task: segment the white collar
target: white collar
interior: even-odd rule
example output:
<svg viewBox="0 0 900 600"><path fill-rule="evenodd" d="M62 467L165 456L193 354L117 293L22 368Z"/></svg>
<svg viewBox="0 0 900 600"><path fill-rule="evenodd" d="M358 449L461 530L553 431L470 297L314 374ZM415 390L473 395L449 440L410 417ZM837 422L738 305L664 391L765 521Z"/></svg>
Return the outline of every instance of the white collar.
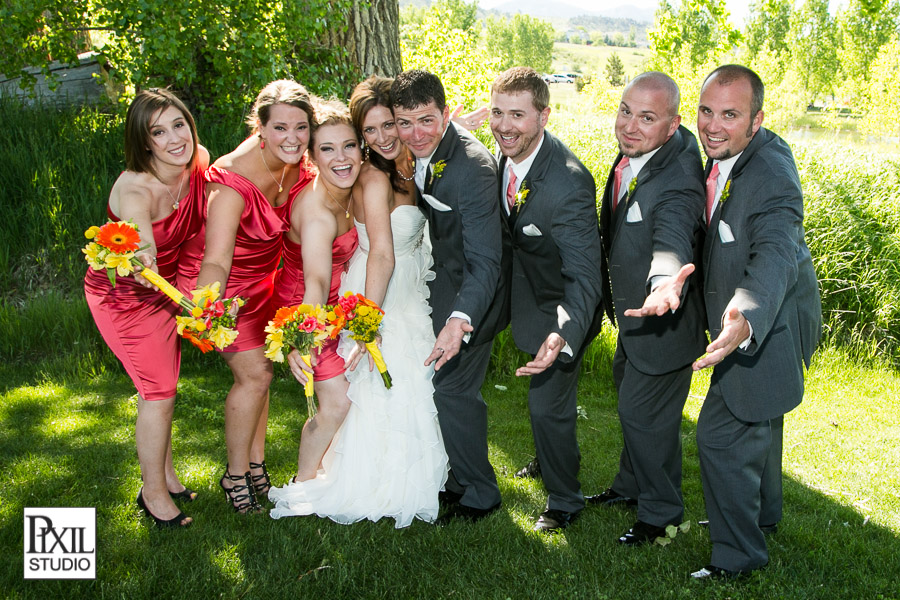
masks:
<svg viewBox="0 0 900 600"><path fill-rule="evenodd" d="M637 178L640 171L661 148L661 146L653 150L644 154L639 157L629 159L629 166L632 174L632 178Z"/></svg>
<svg viewBox="0 0 900 600"><path fill-rule="evenodd" d="M508 181L508 170L511 168L516 177L517 182L521 183L528 173L542 145L545 138L543 130L539 142L530 155L518 163L516 163L510 159L507 160L507 171L504 175L504 181Z"/></svg>

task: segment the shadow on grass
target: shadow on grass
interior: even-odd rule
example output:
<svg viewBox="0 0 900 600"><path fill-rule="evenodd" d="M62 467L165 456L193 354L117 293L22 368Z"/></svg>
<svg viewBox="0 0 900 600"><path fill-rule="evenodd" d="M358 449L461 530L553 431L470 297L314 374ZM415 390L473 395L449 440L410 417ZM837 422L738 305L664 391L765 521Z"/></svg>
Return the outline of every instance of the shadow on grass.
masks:
<svg viewBox="0 0 900 600"><path fill-rule="evenodd" d="M4 593L14 597L182 597L434 598L896 598L895 574L900 568L899 532L863 520L858 512L797 481L785 478L785 518L778 534L770 538L770 566L740 584L699 584L688 580L688 573L707 562L710 548L707 532L695 526L666 547L623 548L613 542L635 519L630 511L589 507L578 522L561 535L545 536L529 531L546 498L540 481L515 479L512 474L534 455L525 399L528 381L498 372L483 388L489 405L491 454L504 498L503 510L476 525L456 522L443 529L418 521L405 530L395 530L390 519L344 526L313 517L273 520L266 516L235 516L223 500L217 482L225 463L222 404L232 378L220 362L190 356L186 362L176 412L175 461L185 483L200 492L198 500L183 507L196 521L188 531L156 531L138 512L133 501L140 484L133 439L134 402L132 385L123 375L7 387L0 398L0 456L9 484L0 486L0 541L16 558L21 556L24 506L96 506L98 510L98 576L96 581L23 581L21 557L9 561L0 570ZM606 344L583 379L580 401L587 419L579 420L579 438L583 454L581 480L587 494L607 487L617 468L621 439L608 363L612 352ZM283 484L293 472L306 407L298 385L280 368L272 385L267 459L275 484ZM693 422L683 420L686 517L693 524L704 515ZM13 381L23 381L21 374L10 372Z"/></svg>

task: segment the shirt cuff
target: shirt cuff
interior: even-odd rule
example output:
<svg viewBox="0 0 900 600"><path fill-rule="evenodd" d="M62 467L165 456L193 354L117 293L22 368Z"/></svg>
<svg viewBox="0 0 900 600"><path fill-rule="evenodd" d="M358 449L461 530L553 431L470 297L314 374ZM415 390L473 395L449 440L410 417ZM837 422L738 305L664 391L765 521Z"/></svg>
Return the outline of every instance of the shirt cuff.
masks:
<svg viewBox="0 0 900 600"><path fill-rule="evenodd" d="M753 335L753 329L748 319L747 323L750 333L748 337L739 345L739 349L743 351L747 350L750 345L752 341Z"/></svg>

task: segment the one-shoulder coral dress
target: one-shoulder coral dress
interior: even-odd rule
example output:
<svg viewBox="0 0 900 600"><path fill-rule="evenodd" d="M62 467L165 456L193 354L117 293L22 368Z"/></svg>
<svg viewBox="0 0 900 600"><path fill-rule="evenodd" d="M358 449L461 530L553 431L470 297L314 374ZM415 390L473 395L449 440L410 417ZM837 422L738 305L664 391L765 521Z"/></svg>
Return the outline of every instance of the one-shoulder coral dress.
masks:
<svg viewBox="0 0 900 600"><path fill-rule="evenodd" d="M117 277L115 288L111 284L106 273L88 268L84 282L85 294L90 311L105 342L121 362L143 400L156 401L175 397L180 366L181 346L176 331L175 315L180 310L171 300L160 292L143 286L130 277ZM152 224L154 238L157 248L157 266L159 274L175 286L181 246L191 243L203 231L205 204L205 182L202 170L198 168L191 173L188 193L172 213ZM108 215L113 222L121 220L106 207Z"/></svg>

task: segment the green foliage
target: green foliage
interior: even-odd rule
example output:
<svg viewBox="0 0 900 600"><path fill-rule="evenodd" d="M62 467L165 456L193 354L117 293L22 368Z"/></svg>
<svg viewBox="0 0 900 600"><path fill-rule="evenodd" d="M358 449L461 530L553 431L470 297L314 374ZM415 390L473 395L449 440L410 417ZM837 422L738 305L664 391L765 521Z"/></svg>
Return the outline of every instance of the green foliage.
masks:
<svg viewBox="0 0 900 600"><path fill-rule="evenodd" d="M753 61L760 52L767 50L779 57L789 54L790 49L788 35L790 28L792 9L792 0L758 0L750 6L751 19L744 34L745 45L748 59ZM787 67L786 60L783 64Z"/></svg>
<svg viewBox="0 0 900 600"><path fill-rule="evenodd" d="M896 36L891 42L883 46L877 58L871 67L870 80L867 89L867 94L870 103L869 110L864 118L859 122L859 131L875 135L892 135L900 139L900 96L898 92L900 88L900 41Z"/></svg>
<svg viewBox="0 0 900 600"><path fill-rule="evenodd" d="M471 108L489 103L489 84L501 69L501 58L489 54L471 30L448 28L447 23L462 22L453 3L436 1L425 14L421 24L410 23L402 25L400 42L404 69L418 68L427 70L439 76L445 88L448 105L461 104Z"/></svg>
<svg viewBox="0 0 900 600"><path fill-rule="evenodd" d="M812 102L823 94L831 94L834 89L839 66L836 49L836 37L837 31L833 19L828 12L829 0L805 0L800 9L793 14L789 36L793 66L797 72L808 103Z"/></svg>
<svg viewBox="0 0 900 600"><path fill-rule="evenodd" d="M647 32L652 54L650 65L652 69L670 73L680 66L684 69L695 69L709 62L715 62L722 55L741 41L741 34L729 23L725 0L681 0L679 7L675 8L666 0L661 0L656 13L654 28ZM679 61L687 61L687 65L679 65Z"/></svg>
<svg viewBox="0 0 900 600"><path fill-rule="evenodd" d="M527 15L517 14L510 19L488 17L485 26L485 42L488 54L502 57L501 66L503 70L515 66L529 66L540 72L547 72L551 70L554 30L550 23Z"/></svg>
<svg viewBox="0 0 900 600"><path fill-rule="evenodd" d="M467 2L463 0L437 0L428 7L422 7L410 4L401 9L401 25L408 25L422 28L429 13L437 11L447 18L446 25L448 29L457 29L467 32L474 37L478 33L476 28L478 5L477 1Z"/></svg>
<svg viewBox="0 0 900 600"><path fill-rule="evenodd" d="M70 62L73 57L72 45L87 28L103 33L92 48L100 53L101 62L109 63L111 79L131 90L154 86L171 86L197 112L240 113L263 85L276 78L293 77L319 93L344 95L356 77L340 49L333 49L322 43L331 28L347 25L344 16L352 1L263 3L256 0L185 0L175 3L164 0L84 0L75 3L56 2L44 7L39 20L43 26L38 35L26 25L38 9L29 2L16 2L11 9L3 6L15 28L0 39L0 71L13 74L26 65L47 66L48 55ZM3 14L4 30L8 18ZM127 93L121 101L130 100Z"/></svg>
<svg viewBox="0 0 900 600"><path fill-rule="evenodd" d="M624 66L617 53L612 53L607 60L607 64L605 69L606 73L606 79L610 85L615 87L624 85Z"/></svg>

